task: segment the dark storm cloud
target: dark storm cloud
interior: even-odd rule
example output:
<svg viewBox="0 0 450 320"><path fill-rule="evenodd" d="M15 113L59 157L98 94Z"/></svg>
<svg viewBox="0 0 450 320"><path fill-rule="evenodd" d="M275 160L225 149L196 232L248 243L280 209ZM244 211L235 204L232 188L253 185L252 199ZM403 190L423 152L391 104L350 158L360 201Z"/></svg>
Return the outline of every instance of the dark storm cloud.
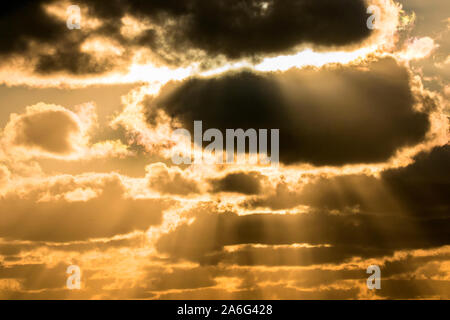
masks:
<svg viewBox="0 0 450 320"><path fill-rule="evenodd" d="M151 123L155 122L156 111L163 110L170 116L181 120L183 127L193 132L193 120L203 120L203 129L217 128L223 132L227 129L280 129L280 160L286 164L306 162L316 165L340 165L354 163L371 163L385 161L402 147L416 144L423 139L429 127L428 115L424 112L419 112L414 109L414 104L422 101L422 97L414 96L410 87L408 71L391 59L384 59L367 65L365 70L358 67L332 67L319 70L313 69L293 69L284 73L271 73L265 74L246 72L233 73L211 79L201 79L195 78L181 82L168 83L157 98L150 98L146 101L148 118Z"/></svg>
<svg viewBox="0 0 450 320"><path fill-rule="evenodd" d="M449 196L450 192L450 145L434 148L430 153L422 153L417 156L414 164L407 167L396 170L389 170L383 173L381 178L398 198L401 203L407 206L407 210L417 215L428 216L432 215L446 217L450 217L450 200Z"/></svg>
<svg viewBox="0 0 450 320"><path fill-rule="evenodd" d="M88 0L86 4L90 6L95 14L107 19L117 19L128 13L139 18L149 18L158 24L165 25L167 34L175 49L182 49L182 47L203 49L211 55L222 54L232 58L263 53L273 53L287 50L298 44L307 43L326 46L351 44L360 41L369 35L370 31L366 26L367 15L365 2L361 0L342 0L338 2L331 0L291 0L287 1L271 0L223 0L209 1L195 0L173 1L115 1L109 2ZM164 20L175 18L171 24L164 24Z"/></svg>
<svg viewBox="0 0 450 320"><path fill-rule="evenodd" d="M80 52L79 44L68 42L64 45L59 45L55 54L45 54L39 55L38 61L35 68L38 73L49 74L56 72L65 71L75 75L100 74L110 70L114 67L114 63L107 59L97 60L95 56L84 52Z"/></svg>
<svg viewBox="0 0 450 320"><path fill-rule="evenodd" d="M231 173L221 178L209 180L213 188L213 192L232 192L246 194L248 195L260 193L261 189L261 185L262 175L256 172L238 172L234 173Z"/></svg>
<svg viewBox="0 0 450 320"><path fill-rule="evenodd" d="M64 71L75 74L88 74L101 73L110 69L114 64L110 61L103 59L98 59L92 55L81 51L81 45L83 41L87 39L88 35L78 30L70 31L66 25L66 21L62 21L49 14L43 6L59 2L50 0L20 0L18 1L9 2L2 7L0 14L0 57L3 61L11 55L22 55L30 59L36 59L35 71L46 74L55 72ZM36 48L47 45L55 50L51 53L46 53L38 52Z"/></svg>
<svg viewBox="0 0 450 320"><path fill-rule="evenodd" d="M190 58L186 53L191 49L201 49L209 56L213 57L222 54L230 58L285 52L300 44L310 44L318 46L338 46L358 43L370 35L370 31L366 26L367 15L365 0L292 0L288 1L270 0L228 0L206 1L199 0L165 1L156 0L148 1L136 0L120 1L83 0L78 3L82 9L87 9L91 17L98 17L104 24L95 30L68 30L65 21L58 20L45 11L43 6L59 2L50 0L31 1L21 0L6 4L2 10L0 22L0 57L15 54L25 54L30 57L37 58L36 71L42 73L50 73L64 71L75 74L85 74L102 73L114 67L117 61L109 59L100 59L96 56L80 51L80 44L91 35L105 36L114 39L130 50L137 46L147 47L166 62L177 63ZM142 21L150 21L153 25L131 40L120 33L121 19L125 16L131 16ZM52 54L34 51L31 43L50 45L55 49Z"/></svg>
<svg viewBox="0 0 450 320"><path fill-rule="evenodd" d="M46 13L42 5L53 2L50 0L47 1L23 0L18 1L9 1L4 3L0 12L0 55L19 53L23 53L30 47L30 41L34 41L47 44L53 44L57 42L67 29L65 23L58 21Z"/></svg>
<svg viewBox="0 0 450 320"><path fill-rule="evenodd" d="M439 247L450 243L450 236L447 231L449 227L450 218L421 219L403 216L393 215L337 214L316 211L311 213L292 215L256 214L241 216L232 213L201 215L191 224L183 224L173 231L162 236L157 243L157 247L160 252L167 253L176 259L181 258L206 264L215 264L228 259L246 264L252 264L256 262L263 264L283 264L283 260L268 259L263 256L268 252L256 252L255 260L251 260L253 256L244 252L239 256L231 256L223 250L225 246L247 244L286 245L298 243L306 243L314 245L332 245L331 249L317 247L310 250L297 250L298 264L309 263L340 262L352 256L371 257L393 254L394 250ZM272 250L268 250L285 261L289 265L296 258L287 258L281 253Z"/></svg>

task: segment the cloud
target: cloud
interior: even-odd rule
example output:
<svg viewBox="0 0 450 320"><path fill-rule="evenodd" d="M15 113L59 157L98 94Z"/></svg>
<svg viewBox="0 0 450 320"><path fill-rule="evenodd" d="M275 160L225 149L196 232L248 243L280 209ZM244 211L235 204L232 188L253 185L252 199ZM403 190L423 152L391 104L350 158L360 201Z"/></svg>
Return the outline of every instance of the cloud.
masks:
<svg viewBox="0 0 450 320"><path fill-rule="evenodd" d="M415 145L423 140L430 126L428 115L425 111L417 111L415 106L422 103L424 98L411 92L409 72L391 59L383 59L363 66L342 66L317 69L295 69L282 73L253 73L249 71L228 74L211 78L194 78L181 82L173 82L166 85L157 97L148 97L145 102L148 121L153 125L160 109L174 119L181 122L181 126L193 132L193 120L203 120L203 129L216 128L223 132L227 129L280 129L280 160L285 164L306 162L316 165L338 165L362 163L374 163L386 161L403 147Z"/></svg>
<svg viewBox="0 0 450 320"><path fill-rule="evenodd" d="M207 65L210 59L224 56L231 59L286 52L300 45L323 47L348 46L360 43L371 35L371 31L366 26L367 15L365 0L342 0L339 4L332 0L292 0L288 1L272 0L220 0L212 2L197 0L143 2L138 0L116 1L107 4L97 0L83 0L79 2L82 16L80 30L69 30L66 25L68 3L64 1L41 0L32 2L22 0L6 6L2 12L0 28L0 56L7 58L23 56L37 74L53 74L62 72L75 75L86 75L103 74L113 70L122 70L131 63L135 52L145 50L147 56L155 62L180 66L197 60ZM116 43L117 52L104 56L105 43L93 52L85 50L86 43L95 39ZM131 36L124 31L130 29L130 23L134 31Z"/></svg>
<svg viewBox="0 0 450 320"><path fill-rule="evenodd" d="M279 285L273 285L263 286L250 289L231 290L231 291L218 288L208 288L197 290L193 290L181 292L171 292L160 296L159 298L163 300L178 300L182 299L205 300L210 300L214 299L223 300L292 300L332 300L355 299L358 295L359 291L358 288L340 289L342 288L322 288L314 291L306 290L301 290L287 286L283 284Z"/></svg>
<svg viewBox="0 0 450 320"><path fill-rule="evenodd" d="M444 174L450 160L450 145L435 148L430 152L423 152L416 156L415 162L405 168L391 169L382 172L379 178L362 174L344 175L332 177L320 177L302 187L300 192L289 191L287 185L279 184L274 193L269 195L247 200L243 205L250 207L268 207L274 209L294 207L301 204L317 208L335 210L347 210L352 208L364 213L378 214L389 213L400 213L424 217L450 217L450 203L447 196L450 186L448 179Z"/></svg>
<svg viewBox="0 0 450 320"><path fill-rule="evenodd" d="M113 141L109 140L91 143L91 135L97 124L97 116L94 105L90 103L76 106L73 111L61 106L42 103L27 107L23 114L11 114L10 119L3 131L3 136L0 142L5 157L16 161L37 158L50 158L64 160L73 160L111 157L123 157L131 154L127 146L118 140Z"/></svg>
<svg viewBox="0 0 450 320"><path fill-rule="evenodd" d="M10 173L7 167L3 165L0 165L0 188L7 184L7 181L8 183L10 177Z"/></svg>
<svg viewBox="0 0 450 320"><path fill-rule="evenodd" d="M328 46L352 44L361 41L370 35L370 31L366 26L367 15L365 2L361 0L347 0L338 4L334 1L326 0L313 1L307 0L280 1L276 0L214 1L185 0L181 1L149 2L129 1L107 5L100 1L89 1L93 14L104 19L118 19L127 14L142 19L150 19L156 26L145 31L139 40L149 46L155 43L163 43L170 46L171 50L201 49L211 55L223 54L231 58L259 54L281 52L291 49L297 45L304 43ZM165 27L163 34L165 41L157 36L159 32L157 27ZM169 24L164 22L171 18L173 23ZM342 10L343 5L346 9Z"/></svg>
<svg viewBox="0 0 450 320"><path fill-rule="evenodd" d="M71 142L72 135L80 134L80 129L73 113L63 109L51 107L28 109L28 113L13 119L13 124L15 131L14 144L29 147L36 147L46 152L58 154L67 154L74 151Z"/></svg>
<svg viewBox="0 0 450 320"><path fill-rule="evenodd" d="M64 34L67 29L64 23L47 14L43 6L44 3L48 3L51 1L25 1L21 0L5 5L1 13L0 26L0 54L24 53L31 46L33 41L46 44L51 43L56 43Z"/></svg>
<svg viewBox="0 0 450 320"><path fill-rule="evenodd" d="M241 203L241 206L245 208L269 208L273 210L290 209L295 207L301 204L300 197L298 191L292 190L287 182L279 182L276 186L272 192L268 191L268 193L260 196L248 199Z"/></svg>
<svg viewBox="0 0 450 320"><path fill-rule="evenodd" d="M48 10L48 6L64 6L65 2L61 1L44 0L34 1L21 0L5 6L2 12L0 26L0 55L3 61L17 61L18 57L25 58L27 67L32 68L38 73L46 74L64 71L75 75L102 73L117 65L110 59L103 59L95 54L83 52L82 45L91 34L97 34L91 30L77 30L70 32L66 25L66 16L55 16ZM61 10L65 11L70 4ZM17 59L12 60L7 58Z"/></svg>
<svg viewBox="0 0 450 320"><path fill-rule="evenodd" d="M204 264L216 264L220 262L241 263L245 265L260 264L276 265L291 264L295 262L299 264L336 263L355 257L369 258L392 254L395 250L438 247L449 244L450 239L447 233L449 218L425 218L421 219L386 213L378 215L358 214L336 214L322 210L299 214L250 214L241 216L231 213L199 215L192 224L183 224L173 231L161 236L156 246L159 251L167 254L174 259L184 259ZM227 246L245 245L246 244L269 246L268 249L245 247L230 252L226 250ZM270 246L292 245L295 244L308 244L316 247L310 248L270 248Z"/></svg>
<svg viewBox="0 0 450 320"><path fill-rule="evenodd" d="M406 297L411 298L445 296L449 274L442 263L449 260L448 247L436 250L399 252L392 256L370 261L364 260L357 260L337 265L316 265L305 268L283 268L284 265L259 268L242 266L225 269L223 265L215 266L175 266L156 264L146 265L138 282L124 286L119 289L113 285L114 280L100 267L93 269L83 263L83 289L80 293L86 298L99 298L98 294L105 298L122 297L148 298L155 297L162 299L173 297L181 299L192 298L193 296L214 298L223 297L235 298L239 297L256 298L292 298L292 295L301 295L305 298L318 297L329 299L336 295L342 294L344 298L351 293L351 298L364 298L364 292L360 291L365 285L367 277L365 270L366 264L375 263L381 267L383 281L390 282L387 286L376 292L375 298L389 297L394 298ZM26 290L40 290L39 297L43 298L50 295L58 299L68 296L70 290L63 290L67 276L64 271L68 266L61 263L55 265L19 262L12 265L0 264L0 282L2 297L29 298L33 297ZM276 249L272 251L273 257L268 253L267 261L283 261ZM5 286L5 279L19 283L15 288L13 285ZM413 280L415 289L411 291L411 284L406 279ZM255 255L257 265L262 256ZM419 284L425 286L425 290L420 290ZM390 285L396 283L395 289Z"/></svg>
<svg viewBox="0 0 450 320"><path fill-rule="evenodd" d="M142 234L138 234L134 236L123 238L91 241L93 240L70 242L58 242L52 243L36 241L29 242L17 241L0 241L0 254L6 259L20 258L20 254L27 254L38 251L43 249L47 249L53 253L58 252L62 252L69 253L74 252L78 254L83 254L87 252L104 252L112 249L137 248L145 241L146 236Z"/></svg>
<svg viewBox="0 0 450 320"><path fill-rule="evenodd" d="M156 163L150 165L146 167L147 174L148 184L150 188L158 191L164 194L183 195L187 195L191 194L200 193L199 187L194 179L188 177L184 177L187 173L176 167L172 168L168 168L165 164L160 163Z"/></svg>
<svg viewBox="0 0 450 320"><path fill-rule="evenodd" d="M286 245L287 246L261 246L243 245L231 251L226 250L218 253L210 253L207 258L205 257L199 261L203 263L210 263L214 264L217 262L228 265L249 266L263 266L270 267L283 266L298 267L329 264L338 264L343 263L355 258L370 258L383 256L393 252L382 249L357 246L326 246L298 247Z"/></svg>
<svg viewBox="0 0 450 320"><path fill-rule="evenodd" d="M391 299L435 299L437 296L441 299L450 299L450 281L427 279L395 279L391 280L389 279L384 281L381 289L377 294L384 298Z"/></svg>
<svg viewBox="0 0 450 320"><path fill-rule="evenodd" d="M43 190L30 190L24 195L10 193L0 198L0 232L5 239L59 242L78 241L99 238L104 238L127 234L136 231L145 231L152 225L159 225L162 221L162 212L170 206L170 201L155 199L134 199L127 196L125 188L118 177L112 176L100 182L99 195L84 201L72 201L60 196L80 187L71 181L54 185L41 186ZM52 194L56 189L60 192Z"/></svg>
<svg viewBox="0 0 450 320"><path fill-rule="evenodd" d="M32 290L53 289L64 288L67 279L66 268L68 267L61 263L53 267L49 267L43 264L32 264L8 266L4 266L0 264L0 279L16 279L20 280L21 288L23 290Z"/></svg>
<svg viewBox="0 0 450 320"><path fill-rule="evenodd" d="M399 57L408 60L416 60L423 59L429 56L438 46L432 38L428 37L422 37L424 38L412 39L410 40L402 51L398 53Z"/></svg>
<svg viewBox="0 0 450 320"><path fill-rule="evenodd" d="M171 270L166 270L162 272L160 270L154 271L150 267L146 276L149 283L148 290L155 291L164 291L172 289L182 290L183 289L192 289L208 287L216 285L213 272L207 268L175 268Z"/></svg>
<svg viewBox="0 0 450 320"><path fill-rule="evenodd" d="M210 182L213 188L213 192L232 192L244 194L248 195L260 193L262 188L261 183L263 176L257 172L237 172L233 173L228 173L223 177L215 179L211 179Z"/></svg>
<svg viewBox="0 0 450 320"><path fill-rule="evenodd" d="M415 160L415 163L407 167L396 170L388 170L382 173L381 179L388 187L394 195L406 207L406 211L418 216L433 216L450 217L450 202L447 195L450 191L450 184L445 172L448 172L448 164L450 160L450 145L444 146L435 148L429 153L424 152L418 155Z"/></svg>
<svg viewBox="0 0 450 320"><path fill-rule="evenodd" d="M85 76L104 73L120 67L129 56L126 52L122 54L105 55L100 52L90 52L84 49L88 41L102 35L106 31L101 29L102 23L94 29L91 22L94 18L87 15L87 10L83 7L82 14L83 28L79 30L69 30L66 24L68 16L66 11L71 3L66 1L40 0L35 1L20 0L12 4L8 4L2 12L0 26L0 57L2 57L2 68L13 64L36 74L46 75L60 73Z"/></svg>

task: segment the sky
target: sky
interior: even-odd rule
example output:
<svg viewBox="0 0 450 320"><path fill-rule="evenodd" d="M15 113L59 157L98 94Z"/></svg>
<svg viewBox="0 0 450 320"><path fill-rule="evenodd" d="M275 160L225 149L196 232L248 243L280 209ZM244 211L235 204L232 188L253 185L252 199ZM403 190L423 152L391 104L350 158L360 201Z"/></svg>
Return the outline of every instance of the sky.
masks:
<svg viewBox="0 0 450 320"><path fill-rule="evenodd" d="M0 299L450 299L450 147L448 143L450 107L450 2L446 0L150 0L77 0L18 0L3 5L0 14ZM234 163L220 163L208 150L208 142L195 142L179 133L179 128L194 134L194 121L202 121L202 133L216 129L225 135L227 129L279 130L279 163L266 164L249 148ZM367 267L380 266L381 289L369 289ZM70 265L79 270L79 288L70 287ZM174 161L175 156L196 158L203 153L205 162Z"/></svg>

